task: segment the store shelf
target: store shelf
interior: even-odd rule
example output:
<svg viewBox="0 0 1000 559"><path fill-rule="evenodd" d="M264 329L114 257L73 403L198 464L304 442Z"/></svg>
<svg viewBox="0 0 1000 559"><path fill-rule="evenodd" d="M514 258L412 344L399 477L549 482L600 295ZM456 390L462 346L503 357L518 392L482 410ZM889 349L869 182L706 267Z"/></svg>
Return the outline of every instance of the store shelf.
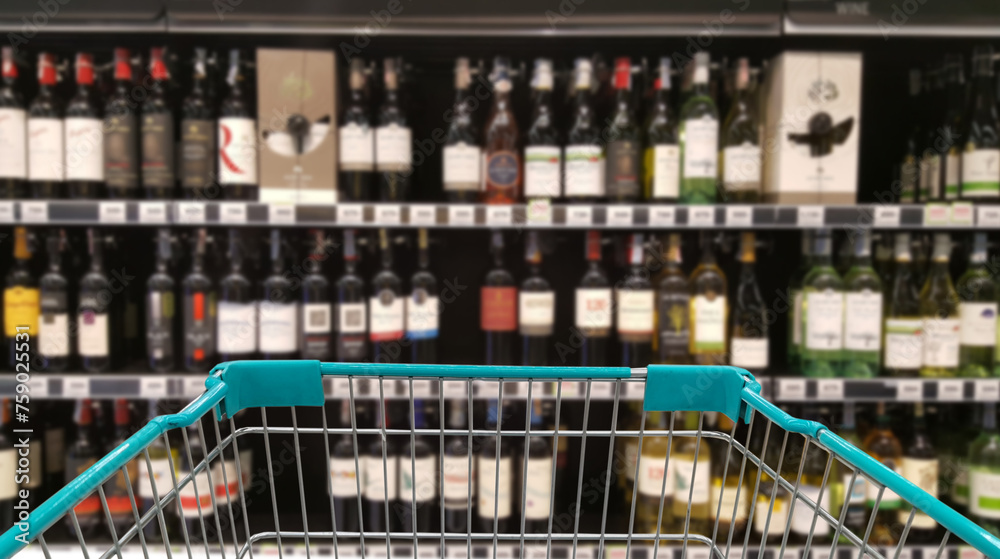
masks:
<svg viewBox="0 0 1000 559"><path fill-rule="evenodd" d="M779 402L803 402L807 401L830 402L857 401L863 402L886 401L909 402L1000 402L1000 379L840 379L774 378L773 383L775 389L773 399Z"/></svg>
<svg viewBox="0 0 1000 559"><path fill-rule="evenodd" d="M0 5L0 29L17 52L18 45L26 43L39 32L60 33L162 33L167 31L163 0L83 0L43 2L36 0L4 0Z"/></svg>
<svg viewBox="0 0 1000 559"><path fill-rule="evenodd" d="M920 2L905 3L894 0L843 1L839 0L789 0L786 4L782 32L787 35L828 35L895 37L1000 37L1000 11L988 0L954 0L946 3Z"/></svg>
<svg viewBox="0 0 1000 559"><path fill-rule="evenodd" d="M68 225L164 225L346 227L556 228L659 229L669 228L804 229L823 227L877 229L907 228L943 229L962 228L1000 229L1000 206L973 206L967 203L915 205L715 205L693 206L657 204L534 204L496 205L416 203L351 203L323 205L268 204L239 202L153 201L0 201L0 223Z"/></svg>

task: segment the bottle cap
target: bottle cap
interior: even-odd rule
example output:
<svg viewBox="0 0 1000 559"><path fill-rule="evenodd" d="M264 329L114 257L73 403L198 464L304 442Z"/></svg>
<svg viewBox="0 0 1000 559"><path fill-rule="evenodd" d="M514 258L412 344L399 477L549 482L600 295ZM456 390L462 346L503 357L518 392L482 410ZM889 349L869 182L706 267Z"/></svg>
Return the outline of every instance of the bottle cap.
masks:
<svg viewBox="0 0 1000 559"><path fill-rule="evenodd" d="M631 234L630 245L629 263L632 265L641 265L643 262L643 234Z"/></svg>
<svg viewBox="0 0 1000 559"><path fill-rule="evenodd" d="M129 422L130 418L128 403L127 399L117 399L115 402L115 426L127 426Z"/></svg>
<svg viewBox="0 0 1000 559"><path fill-rule="evenodd" d="M671 61L670 57L661 57L659 63L659 70L655 85L656 89L663 90L671 90L671 79L670 75Z"/></svg>
<svg viewBox="0 0 1000 559"><path fill-rule="evenodd" d="M383 63L384 77L384 81L386 90L394 90L398 89L398 70L397 68L398 64L396 58L386 58Z"/></svg>
<svg viewBox="0 0 1000 559"><path fill-rule="evenodd" d="M751 263L755 262L755 233L746 231L741 234L741 262L747 263Z"/></svg>
<svg viewBox="0 0 1000 559"><path fill-rule="evenodd" d="M114 51L115 66L114 79L119 80L131 81L132 77L132 71L130 61L130 53L128 49L124 48L116 48Z"/></svg>
<svg viewBox="0 0 1000 559"><path fill-rule="evenodd" d="M736 79L736 90L745 90L749 86L750 74L749 60L745 57L740 57L737 62Z"/></svg>
<svg viewBox="0 0 1000 559"><path fill-rule="evenodd" d="M12 47L2 47L2 78L15 78L18 76L17 65L14 63Z"/></svg>
<svg viewBox="0 0 1000 559"><path fill-rule="evenodd" d="M360 90L364 88L366 78L365 77L365 70L364 61L360 58L355 57L351 60L349 85L352 90Z"/></svg>
<svg viewBox="0 0 1000 559"><path fill-rule="evenodd" d="M631 71L632 71L630 58L626 57L622 57L615 60L615 67L614 88L620 90L628 90L631 86Z"/></svg>
<svg viewBox="0 0 1000 559"><path fill-rule="evenodd" d="M93 58L91 54L85 53L78 53L76 57L76 80L79 85L93 85Z"/></svg>
<svg viewBox="0 0 1000 559"><path fill-rule="evenodd" d="M710 58L708 53L704 51L700 51L695 54L694 61L695 67L693 77L693 83L698 84L707 84L709 80L709 70Z"/></svg>
<svg viewBox="0 0 1000 559"><path fill-rule="evenodd" d="M455 72L455 88L458 90L463 90L468 88L471 82L471 76L469 64L469 59L466 57L458 57L456 61L454 72Z"/></svg>
<svg viewBox="0 0 1000 559"><path fill-rule="evenodd" d="M508 59L504 57L496 57L494 60L492 76L491 77L495 89L499 92L509 92L511 88L510 76L509 72L510 64Z"/></svg>
<svg viewBox="0 0 1000 559"><path fill-rule="evenodd" d="M344 261L357 261L357 256L355 240L355 231L352 229L348 229L343 232L344 246Z"/></svg>
<svg viewBox="0 0 1000 559"><path fill-rule="evenodd" d="M153 79L159 81L164 81L170 78L163 58L163 53L164 49L161 47L152 47L150 53L150 72Z"/></svg>
<svg viewBox="0 0 1000 559"><path fill-rule="evenodd" d="M586 259L589 261L601 261L601 241L600 232L596 230L591 230L587 232L586 247Z"/></svg>
<svg viewBox="0 0 1000 559"><path fill-rule="evenodd" d="M38 74L39 84L44 85L55 85L56 79L55 56L49 53L40 53L38 59Z"/></svg>
<svg viewBox="0 0 1000 559"><path fill-rule="evenodd" d="M541 59L535 59L535 64L532 85L536 90L551 90L553 87L552 61L548 59Z"/></svg>
<svg viewBox="0 0 1000 559"><path fill-rule="evenodd" d="M575 62L575 89L580 90L587 90L591 89L593 70L592 64L590 60L586 58L577 58Z"/></svg>

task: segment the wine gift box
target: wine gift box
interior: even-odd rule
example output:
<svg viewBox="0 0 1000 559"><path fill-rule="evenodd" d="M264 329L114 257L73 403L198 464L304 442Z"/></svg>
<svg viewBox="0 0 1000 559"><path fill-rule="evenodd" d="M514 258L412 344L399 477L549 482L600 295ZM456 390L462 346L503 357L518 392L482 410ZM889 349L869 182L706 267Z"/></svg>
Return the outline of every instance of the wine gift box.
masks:
<svg viewBox="0 0 1000 559"><path fill-rule="evenodd" d="M335 124L336 116L336 60L333 51L274 49L257 49L257 65L258 117L260 140L260 201L306 204L328 204L337 202L337 137Z"/></svg>
<svg viewBox="0 0 1000 559"><path fill-rule="evenodd" d="M805 203L852 204L856 201L859 147L862 57L860 53L830 52L785 52L774 58L764 86L764 135L762 143L764 198L769 202L798 204Z"/></svg>

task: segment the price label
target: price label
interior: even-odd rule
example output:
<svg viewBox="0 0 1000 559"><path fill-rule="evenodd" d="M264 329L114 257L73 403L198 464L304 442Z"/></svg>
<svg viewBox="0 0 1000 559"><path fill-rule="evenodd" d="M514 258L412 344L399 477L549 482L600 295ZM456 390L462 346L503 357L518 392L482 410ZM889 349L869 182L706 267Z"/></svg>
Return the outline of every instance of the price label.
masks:
<svg viewBox="0 0 1000 559"><path fill-rule="evenodd" d="M90 380L86 378L63 377L63 397L71 399L78 398L90 398Z"/></svg>
<svg viewBox="0 0 1000 559"><path fill-rule="evenodd" d="M489 381L477 380L473 382L474 396L478 398L497 398L499 393L499 381Z"/></svg>
<svg viewBox="0 0 1000 559"><path fill-rule="evenodd" d="M817 399L821 401L836 401L843 400L844 396L844 382L840 379L819 379L817 382Z"/></svg>
<svg viewBox="0 0 1000 559"><path fill-rule="evenodd" d="M548 559L547 551L546 550L546 546L542 545L525 545L525 559Z"/></svg>
<svg viewBox="0 0 1000 559"><path fill-rule="evenodd" d="M930 203L925 206L924 215L924 225L946 225L949 223L950 215L949 208L946 204L940 203Z"/></svg>
<svg viewBox="0 0 1000 559"><path fill-rule="evenodd" d="M167 207L165 202L139 202L139 222L151 224L164 224L168 222Z"/></svg>
<svg viewBox="0 0 1000 559"><path fill-rule="evenodd" d="M201 202L177 202L175 207L177 214L175 217L178 223L187 224L203 224L206 220L205 204Z"/></svg>
<svg viewBox="0 0 1000 559"><path fill-rule="evenodd" d="M710 227L715 225L715 214L714 207L703 207L689 206L688 211L688 225L698 227Z"/></svg>
<svg viewBox="0 0 1000 559"><path fill-rule="evenodd" d="M0 201L0 223L10 223L14 222L15 218L14 209L14 202L8 201Z"/></svg>
<svg viewBox="0 0 1000 559"><path fill-rule="evenodd" d="M919 401L923 399L923 381L919 380L900 380L896 382L897 393L896 398L900 401Z"/></svg>
<svg viewBox="0 0 1000 559"><path fill-rule="evenodd" d="M43 223L48 221L48 202L38 202L30 201L20 203L21 215L21 222L26 223Z"/></svg>
<svg viewBox="0 0 1000 559"><path fill-rule="evenodd" d="M167 379L163 377L141 377L139 385L139 396L144 399L148 398L153 399L166 398L168 394Z"/></svg>
<svg viewBox="0 0 1000 559"><path fill-rule="evenodd" d="M581 226L590 227L593 223L593 210L591 206L584 206L570 205L566 207L566 225L575 226Z"/></svg>
<svg viewBox="0 0 1000 559"><path fill-rule="evenodd" d="M495 552L495 557L498 559L514 559L514 551L515 549L513 545L498 545Z"/></svg>
<svg viewBox="0 0 1000 559"><path fill-rule="evenodd" d="M951 206L951 213L950 224L954 226L972 226L974 223L974 218L973 205L968 202L954 202Z"/></svg>
<svg viewBox="0 0 1000 559"><path fill-rule="evenodd" d="M99 223L126 223L126 203L118 201L100 201L98 208Z"/></svg>
<svg viewBox="0 0 1000 559"><path fill-rule="evenodd" d="M748 227L752 225L753 212L751 206L742 205L726 206L726 226L733 227Z"/></svg>
<svg viewBox="0 0 1000 559"><path fill-rule="evenodd" d="M962 401L964 398L964 380L948 379L938 380L938 392L937 396L939 401Z"/></svg>
<svg viewBox="0 0 1000 559"><path fill-rule="evenodd" d="M900 226L901 208L898 206L879 205L874 208L873 223L874 227L883 228L895 228Z"/></svg>
<svg viewBox="0 0 1000 559"><path fill-rule="evenodd" d="M693 545L688 548L687 553L687 557L690 557L692 559L710 559L710 552L708 548L700 546L695 546Z"/></svg>
<svg viewBox="0 0 1000 559"><path fill-rule="evenodd" d="M912 559L913 555L912 550L904 546L903 548L899 549L895 556L896 559Z"/></svg>
<svg viewBox="0 0 1000 559"><path fill-rule="evenodd" d="M238 202L223 202L219 204L219 222L227 224L245 224L247 221L247 209L246 204Z"/></svg>
<svg viewBox="0 0 1000 559"><path fill-rule="evenodd" d="M443 395L447 398L464 398L468 396L468 383L465 381L459 381L443 380L442 383L442 387Z"/></svg>
<svg viewBox="0 0 1000 559"><path fill-rule="evenodd" d="M492 226L510 226L512 223L512 208L509 206L486 206L486 224Z"/></svg>
<svg viewBox="0 0 1000 559"><path fill-rule="evenodd" d="M633 206L609 206L607 210L607 225L615 227L631 227L633 224Z"/></svg>
<svg viewBox="0 0 1000 559"><path fill-rule="evenodd" d="M436 224L436 207L433 205L411 205L409 208L409 223L413 225L432 226Z"/></svg>
<svg viewBox="0 0 1000 559"><path fill-rule="evenodd" d="M375 206L375 220L377 225L399 225L401 222L401 210L399 205L387 205L379 204Z"/></svg>
<svg viewBox="0 0 1000 559"><path fill-rule="evenodd" d="M797 225L800 227L822 227L825 222L825 209L821 206L799 206L797 210Z"/></svg>
<svg viewBox="0 0 1000 559"><path fill-rule="evenodd" d="M359 204L339 204L337 207L337 220L338 224L349 225L358 225L363 223L363 206Z"/></svg>
<svg viewBox="0 0 1000 559"><path fill-rule="evenodd" d="M333 377L333 389L334 393L339 395L343 398L350 398L350 380L346 377Z"/></svg>
<svg viewBox="0 0 1000 559"><path fill-rule="evenodd" d="M644 400L645 382L625 382L624 398L630 400L640 400L638 401Z"/></svg>
<svg viewBox="0 0 1000 559"><path fill-rule="evenodd" d="M561 381L560 385L562 397L576 397L580 395L580 381Z"/></svg>
<svg viewBox="0 0 1000 559"><path fill-rule="evenodd" d="M830 550L825 548L822 546L815 546L810 551L810 555L809 559L831 559Z"/></svg>
<svg viewBox="0 0 1000 559"><path fill-rule="evenodd" d="M412 392L414 398L430 398L434 393L432 385L435 381L424 379L414 379L412 382Z"/></svg>
<svg viewBox="0 0 1000 559"><path fill-rule="evenodd" d="M435 546L429 545L418 545L417 552L417 558L439 558L439 548Z"/></svg>
<svg viewBox="0 0 1000 559"><path fill-rule="evenodd" d="M649 207L649 225L659 227L672 227L676 224L674 206L657 205Z"/></svg>
<svg viewBox="0 0 1000 559"><path fill-rule="evenodd" d="M268 205L268 221L272 224L291 224L295 223L296 216L295 211L295 206L290 204L272 204L274 203Z"/></svg>
<svg viewBox="0 0 1000 559"><path fill-rule="evenodd" d="M591 399L612 399L614 395L615 383L611 382L593 381L591 384ZM565 393L565 386L564 388L564 395Z"/></svg>
<svg viewBox="0 0 1000 559"><path fill-rule="evenodd" d="M783 400L803 401L806 397L806 379L779 379L779 392L778 396Z"/></svg>
<svg viewBox="0 0 1000 559"><path fill-rule="evenodd" d="M460 546L452 544L446 546L445 555L446 559L468 559L468 551L464 544ZM481 546L473 546L472 549L476 549ZM491 553L491 550L487 550L488 553Z"/></svg>
<svg viewBox="0 0 1000 559"><path fill-rule="evenodd" d="M977 215L976 224L980 227L991 227L995 228L1000 227L1000 206L979 206L977 209Z"/></svg>
<svg viewBox="0 0 1000 559"><path fill-rule="evenodd" d="M993 402L1000 401L1000 380L978 380L974 382L974 397L975 401L982 401Z"/></svg>
<svg viewBox="0 0 1000 559"><path fill-rule="evenodd" d="M49 385L48 378L36 375L30 377L28 382L29 392L32 397L39 398L49 397Z"/></svg>
<svg viewBox="0 0 1000 559"><path fill-rule="evenodd" d="M475 224L475 216L474 207L470 205L448 205L448 211L449 215L448 222L449 225L458 226L471 226Z"/></svg>
<svg viewBox="0 0 1000 559"><path fill-rule="evenodd" d="M183 380L182 392L186 398L193 398L201 395L205 389L205 379L198 376L186 377Z"/></svg>
<svg viewBox="0 0 1000 559"><path fill-rule="evenodd" d="M552 221L552 205L550 199L535 199L530 200L526 208L526 222L531 225L550 225Z"/></svg>

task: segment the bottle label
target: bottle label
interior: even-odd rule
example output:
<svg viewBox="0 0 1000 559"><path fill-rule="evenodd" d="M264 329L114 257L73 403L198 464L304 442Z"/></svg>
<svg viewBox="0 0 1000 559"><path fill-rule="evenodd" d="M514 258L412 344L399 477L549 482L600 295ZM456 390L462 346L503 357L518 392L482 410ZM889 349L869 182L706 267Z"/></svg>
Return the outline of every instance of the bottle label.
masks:
<svg viewBox="0 0 1000 559"><path fill-rule="evenodd" d="M966 458L960 455L951 455L954 462L954 482L951 489L951 497L953 501L962 505L968 505L970 494L970 474L968 464Z"/></svg>
<svg viewBox="0 0 1000 559"><path fill-rule="evenodd" d="M217 337L218 351L225 354L243 354L256 352L257 346L258 316L256 303L242 303L219 301L218 306L218 333Z"/></svg>
<svg viewBox="0 0 1000 559"><path fill-rule="evenodd" d="M845 473L842 477L842 486L845 488L851 487L850 493L845 496L845 501L850 505L864 505L866 502L867 488L867 480L859 473L855 476L855 480L853 486L851 484L852 473Z"/></svg>
<svg viewBox="0 0 1000 559"><path fill-rule="evenodd" d="M437 466L437 455L433 455L421 458L413 458L412 464L408 456L400 457L399 478L399 501L409 503L414 501L414 492L417 503L424 503L434 501L437 496L438 477Z"/></svg>
<svg viewBox="0 0 1000 559"><path fill-rule="evenodd" d="M845 294L845 313L848 318L845 323L844 345L847 350L879 352L881 343L882 303L882 293L866 290L862 292L853 292Z"/></svg>
<svg viewBox="0 0 1000 559"><path fill-rule="evenodd" d="M886 487L882 492L881 500L879 503L879 510L894 510L900 508L903 502L899 495L895 493ZM878 498L880 490L880 485L873 483L866 484L866 491L867 507L874 508L875 503ZM883 459L882 464L899 475L903 475L898 466L892 459Z"/></svg>
<svg viewBox="0 0 1000 559"><path fill-rule="evenodd" d="M203 469L184 485L180 489L180 509L182 518L192 518L209 517L215 514L212 497L213 488L210 482L208 469ZM190 475L190 472L179 472L178 477L178 483L186 476Z"/></svg>
<svg viewBox="0 0 1000 559"><path fill-rule="evenodd" d="M717 175L718 121L707 115L700 118L690 119L683 122L683 178L706 178L715 179Z"/></svg>
<svg viewBox="0 0 1000 559"><path fill-rule="evenodd" d="M446 508L456 508L467 509L469 505L469 458L465 456L445 456L443 462L443 468L444 484L443 493ZM475 475L475 457L473 457L473 478Z"/></svg>
<svg viewBox="0 0 1000 559"><path fill-rule="evenodd" d="M731 191L759 191L761 182L761 148L746 141L743 145L726 147L723 151L724 161L723 167L725 188Z"/></svg>
<svg viewBox="0 0 1000 559"><path fill-rule="evenodd" d="M34 181L64 181L64 135L63 120L56 118L41 118L33 117L28 119L28 179Z"/></svg>
<svg viewBox="0 0 1000 559"><path fill-rule="evenodd" d="M517 329L517 289L513 287L481 287L481 329L485 331L513 331Z"/></svg>
<svg viewBox="0 0 1000 559"><path fill-rule="evenodd" d="M26 113L23 109L15 108L0 108L0 177L5 178L23 179L27 178L26 133Z"/></svg>
<svg viewBox="0 0 1000 559"><path fill-rule="evenodd" d="M581 144L579 145L567 145L565 151L565 193L567 197L573 196L590 197L603 197L605 193L605 163L600 145ZM558 187L556 187L556 195L558 195Z"/></svg>
<svg viewBox="0 0 1000 559"><path fill-rule="evenodd" d="M99 495L95 492L89 495L73 507L74 512L80 521L81 527L88 526L94 527L103 520L102 504ZM79 458L66 457L66 474L68 479L72 479L81 474L96 463L96 459L90 458L77 459ZM9 477L13 480L13 471L11 471Z"/></svg>
<svg viewBox="0 0 1000 559"><path fill-rule="evenodd" d="M761 491L758 492L753 521L754 531L758 534L764 533L766 524L767 530L766 537L776 534L782 534L788 521L788 499L780 492L776 494L772 504L771 499L771 487L764 488L761 483Z"/></svg>
<svg viewBox="0 0 1000 559"><path fill-rule="evenodd" d="M930 156L924 155L918 160L918 191L920 200L926 201L929 193L930 183L930 178L929 174L930 170Z"/></svg>
<svg viewBox="0 0 1000 559"><path fill-rule="evenodd" d="M726 347L725 333L726 329L726 297L719 295L710 298L704 295L696 295L691 301L694 323L693 327L694 335L692 347L694 352L713 351L724 351Z"/></svg>
<svg viewBox="0 0 1000 559"><path fill-rule="evenodd" d="M606 167L607 195L613 198L638 198L640 194L639 175L640 158L638 142L630 140L617 140L607 143L607 156Z"/></svg>
<svg viewBox="0 0 1000 559"><path fill-rule="evenodd" d="M901 191L900 198L903 202L914 202L918 179L918 169L912 155L907 155L905 160L900 166L900 187Z"/></svg>
<svg viewBox="0 0 1000 559"><path fill-rule="evenodd" d="M173 489L173 481L171 475L171 460L167 458L156 459L150 458L151 469L147 466L144 456L138 458L137 493L141 499L154 499L154 487L156 492L155 497L162 499L167 493Z"/></svg>
<svg viewBox="0 0 1000 559"><path fill-rule="evenodd" d="M839 350L843 348L842 334L844 296L841 292L832 290L808 292L805 303L807 310L805 343L808 350Z"/></svg>
<svg viewBox="0 0 1000 559"><path fill-rule="evenodd" d="M151 291L147 296L146 328L147 332L147 349L149 357L156 359L162 359L173 355L173 338L174 294L169 291Z"/></svg>
<svg viewBox="0 0 1000 559"><path fill-rule="evenodd" d="M533 520L543 520L549 518L553 492L552 487L552 459L550 454L547 458L532 458L528 460L525 498L524 509L526 519Z"/></svg>
<svg viewBox="0 0 1000 559"><path fill-rule="evenodd" d="M930 459L924 459L904 457L902 461L902 473L905 478L935 498L938 496L939 462L936 458ZM918 509L913 519L913 527L923 529L935 529L937 525L935 520ZM900 521L905 523L909 515L909 506L906 511L901 510L899 514Z"/></svg>
<svg viewBox="0 0 1000 559"><path fill-rule="evenodd" d="M325 334L330 333L332 328L331 317L331 305L328 303L304 303L302 307L303 313L302 329L305 334Z"/></svg>
<svg viewBox="0 0 1000 559"><path fill-rule="evenodd" d="M520 176L520 162L517 153L512 151L499 151L486 154L486 175L488 183L493 187L502 188L511 188L515 187Z"/></svg>
<svg viewBox="0 0 1000 559"><path fill-rule="evenodd" d="M733 337L731 344L731 354L730 363L732 366L741 367L747 369L765 369L769 366L768 345L768 340L765 338L751 338Z"/></svg>
<svg viewBox="0 0 1000 559"><path fill-rule="evenodd" d="M17 468L17 454L13 448L8 450L0 450L0 481L0 500L14 499L16 497L18 486L16 482L17 476L15 471Z"/></svg>
<svg viewBox="0 0 1000 559"><path fill-rule="evenodd" d="M28 326L28 335L34 335L38 333L38 325L40 310L40 293L38 289L19 286L4 289L4 329L6 337L14 338L18 332L24 332L16 327Z"/></svg>
<svg viewBox="0 0 1000 559"><path fill-rule="evenodd" d="M922 363L923 355L923 319L887 319L885 323L886 332L885 337L884 363L886 368L909 369L919 369Z"/></svg>
<svg viewBox="0 0 1000 559"><path fill-rule="evenodd" d="M666 456L656 456L643 454L639 458L638 494L658 498L662 495L668 498L674 494L676 485L676 458L672 456L667 464ZM666 472L666 483L664 483L664 476Z"/></svg>
<svg viewBox="0 0 1000 559"><path fill-rule="evenodd" d="M78 320L78 351L81 356L90 357L108 357L109 350L108 314L96 312L92 310L84 310L79 313Z"/></svg>
<svg viewBox="0 0 1000 559"><path fill-rule="evenodd" d="M201 361L206 359L214 353L214 330L212 320L215 316L214 301L213 295L202 292L193 292L185 295L184 332L185 356L196 361Z"/></svg>
<svg viewBox="0 0 1000 559"><path fill-rule="evenodd" d="M973 516L994 519L1000 519L1000 471L983 466L974 466L969 468L970 484L970 508Z"/></svg>
<svg viewBox="0 0 1000 559"><path fill-rule="evenodd" d="M356 497L358 493L358 486L357 473L355 467L355 462L353 458L330 458L330 492L333 497ZM364 457L359 456L359 467L363 468L365 463Z"/></svg>
<svg viewBox="0 0 1000 559"><path fill-rule="evenodd" d="M256 124L253 119L245 117L221 117L218 122L219 154L219 184L228 184L256 185L258 181L257 176L257 145Z"/></svg>
<svg viewBox="0 0 1000 559"><path fill-rule="evenodd" d="M445 146L443 150L443 172L444 190L449 191L476 191L480 190L481 176L482 152L478 146L471 146L462 142L453 145Z"/></svg>
<svg viewBox="0 0 1000 559"><path fill-rule="evenodd" d="M710 468L708 460L702 460L696 470L694 461L672 456L670 461L676 463L672 468L675 473L675 487L674 492L679 498L690 494L690 498L686 499L689 504L694 505L709 503L710 497Z"/></svg>
<svg viewBox="0 0 1000 559"><path fill-rule="evenodd" d="M478 514L481 518L493 519L496 508L496 518L506 518L511 515L512 505L511 491L513 476L512 457L502 457L496 458L479 457L477 466ZM499 485L496 484L499 477Z"/></svg>
<svg viewBox="0 0 1000 559"><path fill-rule="evenodd" d="M995 198L1000 197L1000 149L978 149L973 151L967 151L962 154L962 182L961 193L963 198Z"/></svg>
<svg viewBox="0 0 1000 559"><path fill-rule="evenodd" d="M520 334L526 336L546 336L552 334L554 322L555 302L555 293L551 291L545 292L533 292L519 291L519 310L518 314Z"/></svg>
<svg viewBox="0 0 1000 559"><path fill-rule="evenodd" d="M386 126L377 127L375 133L375 155L376 167L378 171L409 171L411 167L412 150L411 145L411 132L410 128L393 123Z"/></svg>
<svg viewBox="0 0 1000 559"><path fill-rule="evenodd" d="M612 324L612 290L608 288L578 288L575 292L575 325L586 335L598 337L609 335Z"/></svg>
<svg viewBox="0 0 1000 559"><path fill-rule="evenodd" d="M241 495L239 489L239 473L237 472L236 461L230 456L224 460L215 462L212 467L211 477L215 485L214 489L216 498L216 502L220 507L225 507L239 499Z"/></svg>
<svg viewBox="0 0 1000 559"><path fill-rule="evenodd" d="M67 117L65 121L66 141L65 164L66 180L97 181L104 181L103 140L102 120L96 118L74 117Z"/></svg>
<svg viewBox="0 0 1000 559"><path fill-rule="evenodd" d="M339 159L340 169L346 171L372 171L374 166L374 135L372 129L368 126L362 126L356 123L349 123L339 128Z"/></svg>
<svg viewBox="0 0 1000 559"><path fill-rule="evenodd" d="M174 147L173 119L171 113L157 113L159 114L143 115L142 120L142 182L144 187L169 188L174 187L174 175L175 167L173 155Z"/></svg>
<svg viewBox="0 0 1000 559"><path fill-rule="evenodd" d="M680 146L675 144L666 144L653 146L653 171L652 194L653 198L663 198L676 199L679 195L680 173Z"/></svg>
<svg viewBox="0 0 1000 559"><path fill-rule="evenodd" d="M370 337L372 341L396 340L403 337L404 329L404 301L389 289L384 289L370 299L370 314L371 318Z"/></svg>
<svg viewBox="0 0 1000 559"><path fill-rule="evenodd" d="M366 316L367 312L365 303L342 303L338 305L338 332L345 334L360 333L366 332L367 324Z"/></svg>
<svg viewBox="0 0 1000 559"><path fill-rule="evenodd" d="M995 346L997 333L997 315L998 307L997 303L962 302L959 306L960 322L960 330L961 346L987 347Z"/></svg>
<svg viewBox="0 0 1000 559"><path fill-rule="evenodd" d="M180 179L182 188L201 189L212 184L216 177L215 168L215 157L216 129L215 122L210 120L188 119L181 122L181 152Z"/></svg>
<svg viewBox="0 0 1000 559"><path fill-rule="evenodd" d="M130 482L134 480L137 473L136 462L134 460L126 464L126 469L130 481L126 481L125 475L120 469L104 484L105 500L107 507L107 511L111 516L113 521L125 518L132 520L132 509L134 504L129 495Z"/></svg>
<svg viewBox="0 0 1000 559"><path fill-rule="evenodd" d="M139 145L136 118L134 114L125 114L121 115L106 115L104 122L104 173L106 185L109 189L130 189L137 188L139 183L139 170L137 150Z"/></svg>
<svg viewBox="0 0 1000 559"><path fill-rule="evenodd" d="M716 479L710 493L710 505L709 509L710 515L715 516L718 509L718 521L723 522L732 522L741 523L746 521L748 515L749 495L751 491L745 485L739 489L739 498L737 502L737 487L722 484L720 479ZM721 492L721 510L719 509L720 499Z"/></svg>
<svg viewBox="0 0 1000 559"><path fill-rule="evenodd" d="M281 303L269 301L260 301L259 306L259 347L261 352L272 353L288 353L295 352L297 347L298 303Z"/></svg>
<svg viewBox="0 0 1000 559"><path fill-rule="evenodd" d="M801 290L795 290L792 295L793 302L792 317L792 323L791 327L792 331L792 344L797 347L802 345L802 314L803 294Z"/></svg>
<svg viewBox="0 0 1000 559"><path fill-rule="evenodd" d="M658 317L659 353L662 361L666 361L669 356L687 355L690 350L690 310L691 300L687 292L675 293L660 291L658 295Z"/></svg>
<svg viewBox="0 0 1000 559"><path fill-rule="evenodd" d="M46 473L51 474L62 472L65 466L64 458L65 430L61 427L57 428L49 428L45 430L44 449L45 469Z"/></svg>
<svg viewBox="0 0 1000 559"><path fill-rule="evenodd" d="M411 339L431 339L438 337L438 323L440 311L438 297L430 295L425 289L416 288L406 300L406 328L407 336Z"/></svg>
<svg viewBox="0 0 1000 559"><path fill-rule="evenodd" d="M562 156L560 148L555 146L527 146L524 150L524 197L559 197L561 190ZM567 174L569 164L567 160Z"/></svg>
<svg viewBox="0 0 1000 559"><path fill-rule="evenodd" d="M946 186L945 187L945 197L950 200L958 198L960 185L960 157L957 152L953 149L947 155L945 160L946 164L945 177Z"/></svg>
<svg viewBox="0 0 1000 559"><path fill-rule="evenodd" d="M636 290L632 289L618 289L617 294L618 303L617 312L617 326L620 334L627 334L651 336L653 332L654 314L654 291L649 289Z"/></svg>
<svg viewBox="0 0 1000 559"><path fill-rule="evenodd" d="M791 531L796 534L807 535L811 533L815 536L824 537L828 535L830 530L830 524L818 517L816 511L800 499L796 499L791 521ZM800 495L811 500L813 503L817 503L822 510L828 511L830 502L830 488L826 488L821 497L821 487L802 484L799 488Z"/></svg>
<svg viewBox="0 0 1000 559"><path fill-rule="evenodd" d="M941 156L937 154L925 156L926 163L927 189L927 195L932 199L940 199L941 195Z"/></svg>
<svg viewBox="0 0 1000 559"><path fill-rule="evenodd" d="M946 319L934 317L924 319L923 324L924 339L923 344L923 366L952 368L959 366L960 324L960 319Z"/></svg>
<svg viewBox="0 0 1000 559"><path fill-rule="evenodd" d="M638 439L630 437L626 439L624 460L625 466L625 472L626 480L634 483L636 472L635 472L638 455Z"/></svg>
<svg viewBox="0 0 1000 559"><path fill-rule="evenodd" d="M363 465L365 472L363 491L363 496L367 499L375 501L396 500L398 492L398 457L389 454L384 461L379 457L365 457ZM388 487L385 485L388 480Z"/></svg>

